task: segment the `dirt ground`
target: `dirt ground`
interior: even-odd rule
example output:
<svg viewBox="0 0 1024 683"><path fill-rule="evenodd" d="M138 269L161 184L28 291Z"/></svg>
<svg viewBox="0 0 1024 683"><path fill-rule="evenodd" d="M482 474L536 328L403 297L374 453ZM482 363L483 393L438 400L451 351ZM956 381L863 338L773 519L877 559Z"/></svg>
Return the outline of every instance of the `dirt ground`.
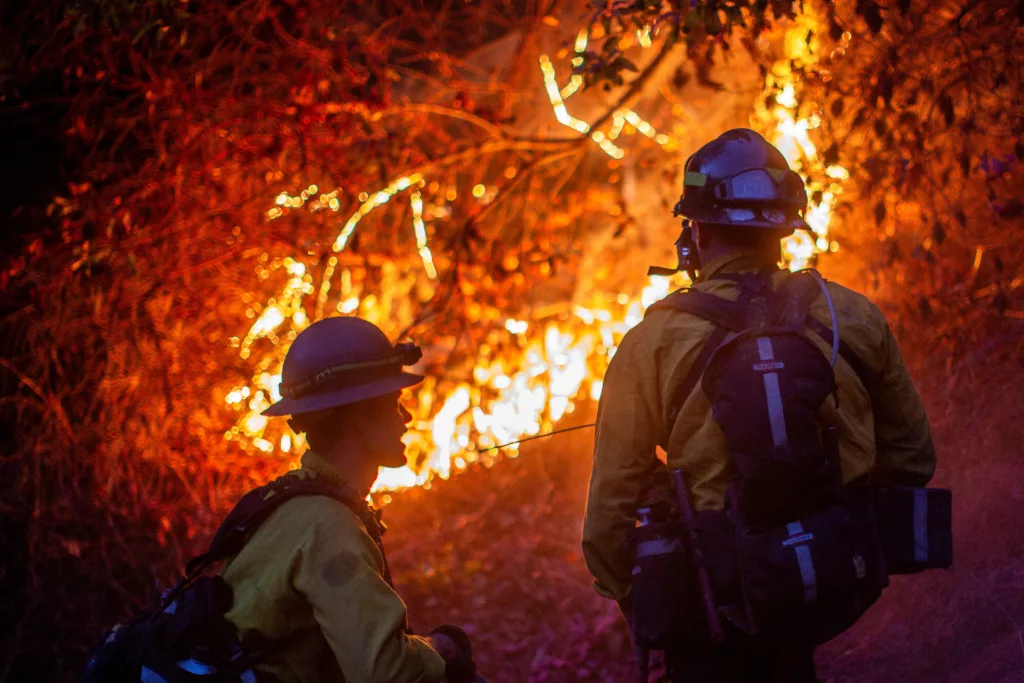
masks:
<svg viewBox="0 0 1024 683"><path fill-rule="evenodd" d="M474 469L431 487L398 494L384 517L391 527L385 540L399 591L409 604L413 627L422 632L443 621L461 624L472 634L481 672L493 682L635 681L631 650L616 605L595 595L578 546L591 459L592 431L584 430L524 445L518 459L500 462L490 470ZM930 364L924 356L910 365L931 417L940 458L934 485L954 489L955 562L953 571L896 577L877 605L852 629L818 650L819 678L836 683L935 681L1001 683L1024 680L1024 454L1024 402L1020 388L1024 367L1018 357L988 355L952 368ZM593 416L589 405L576 418L580 424Z"/></svg>

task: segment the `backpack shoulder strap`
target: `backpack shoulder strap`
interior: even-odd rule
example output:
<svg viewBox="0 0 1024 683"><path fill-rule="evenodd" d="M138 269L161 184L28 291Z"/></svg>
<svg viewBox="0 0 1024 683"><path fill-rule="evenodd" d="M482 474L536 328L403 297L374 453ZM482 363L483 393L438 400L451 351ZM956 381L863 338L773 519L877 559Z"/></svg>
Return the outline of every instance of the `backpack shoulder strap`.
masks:
<svg viewBox="0 0 1024 683"><path fill-rule="evenodd" d="M852 368L860 381L867 390L870 396L881 381L878 374L874 372L846 342L841 338L839 344L839 354ZM827 344L831 346L834 342L834 335L832 330L827 326L813 317L808 315L806 322L807 326Z"/></svg>
<svg viewBox="0 0 1024 683"><path fill-rule="evenodd" d="M648 313L653 310L670 308L690 313L715 324L718 327L737 332L747 329L750 325L754 308L752 304L728 300L694 289L678 291L647 308Z"/></svg>
<svg viewBox="0 0 1024 683"><path fill-rule="evenodd" d="M267 518L285 502L300 495L322 495L330 497L346 505L359 517L384 558L385 578L390 586L391 578L381 538L385 529L377 513L350 486L339 480L324 476L312 477L301 477L293 475L285 475L265 485L251 491L241 498L218 529L207 551L191 560L186 567L186 580L190 580L211 565L238 554L252 534Z"/></svg>
<svg viewBox="0 0 1024 683"><path fill-rule="evenodd" d="M789 278L780 290L787 289L789 302L787 310L788 316L781 324L789 327L802 328L806 326L830 346L834 343L834 331L810 315L808 310L820 291L815 277L807 272L798 272ZM881 380L878 376L841 337L839 347L839 354L852 368L860 381L870 394Z"/></svg>
<svg viewBox="0 0 1024 683"><path fill-rule="evenodd" d="M809 316L809 309L820 293L818 283L814 276L805 272L797 272L788 277L784 283L768 299L765 323L770 325L788 328L793 330L802 331Z"/></svg>
<svg viewBox="0 0 1024 683"><path fill-rule="evenodd" d="M674 377L669 384L675 387L669 401L662 446L667 451L670 436L683 405L694 390L715 350L722 345L730 332L739 332L750 327L759 316L759 307L751 302L766 288L771 270L764 270L755 275L737 276L736 280L740 286L740 292L735 302L694 290L681 291L653 305L684 310L707 320L715 325L715 329L704 344L682 380L677 384Z"/></svg>

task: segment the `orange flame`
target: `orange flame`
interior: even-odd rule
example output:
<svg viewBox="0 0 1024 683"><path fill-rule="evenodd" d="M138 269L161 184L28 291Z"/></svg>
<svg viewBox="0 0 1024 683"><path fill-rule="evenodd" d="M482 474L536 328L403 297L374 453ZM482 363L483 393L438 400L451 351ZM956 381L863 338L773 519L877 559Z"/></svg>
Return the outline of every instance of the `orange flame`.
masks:
<svg viewBox="0 0 1024 683"><path fill-rule="evenodd" d="M500 351L484 346L468 377L458 383L429 378L409 396L413 421L404 440L412 466L381 470L374 492L427 484L434 477L445 478L479 460L488 467L502 454L479 454L479 450L545 431L574 411L577 401L600 399L603 374L623 335L641 321L644 309L686 281L683 275L671 279L653 276L639 296L596 294L592 301L576 302L568 319L546 322L507 319L504 326L510 342ZM270 260L265 253L256 271L260 281L283 269L288 277L279 291L263 305L255 305L247 312L253 320L244 338L231 340L243 358L249 357L257 340L268 339L272 346L256 363L251 383L227 390L224 403L237 413L236 424L224 435L247 448L291 458L304 447L302 438L270 423L258 413L280 398L280 367L290 341L310 323L305 308L313 294L317 318L326 310L330 285L339 261L331 256L319 292L302 263L292 258ZM824 168L808 132L822 123L817 112L801 117L791 62L808 63L816 59L805 39L812 17L802 17L786 32L784 57L767 76L765 90L774 96L771 110L759 104L752 118L754 125L765 131L799 173L828 177L827 186L810 180L808 193L821 191L821 202L809 204L806 218L814 234L800 233L784 240L784 258L792 270L803 267L818 253L838 248L827 236L832 211L848 172L840 166ZM409 190L416 244L428 278L438 277L427 241L425 219L457 196L455 188L441 189L437 206L425 207L422 174L397 178L379 191L361 193L361 205L345 223L334 244L335 251L342 251L361 219L399 193ZM550 59L541 57L544 86L558 121L591 138L609 155L620 159L626 151L611 142L627 124L664 147L670 140L630 109L615 112L610 132L591 131L589 124L570 115L564 103L580 86L574 81L560 90ZM359 292L349 271L343 269L335 310L342 315L358 315L378 324L390 314L390 303ZM338 191L317 195L318 188L313 184L296 196L281 193L265 217L272 221L292 209L339 211ZM379 291L409 290L401 284L416 276L385 264ZM582 53L587 45L587 31L578 33L575 52ZM482 183L473 188L472 195L485 202L487 188ZM645 48L652 43L649 30L636 37ZM502 455L516 458L519 447L511 446Z"/></svg>

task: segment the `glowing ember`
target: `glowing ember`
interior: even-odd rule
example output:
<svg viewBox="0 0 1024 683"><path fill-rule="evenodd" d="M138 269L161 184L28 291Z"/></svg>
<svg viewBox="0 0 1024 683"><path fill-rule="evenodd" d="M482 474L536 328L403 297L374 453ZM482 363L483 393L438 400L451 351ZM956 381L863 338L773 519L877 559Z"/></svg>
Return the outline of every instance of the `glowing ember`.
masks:
<svg viewBox="0 0 1024 683"><path fill-rule="evenodd" d="M556 71L548 55L542 54L539 59L544 81L544 86L557 121L579 133L584 134L590 133L591 138L603 152L614 159L623 159L626 152L613 142L621 133L626 121L644 135L654 140L661 146L667 145L672 139L667 135L659 133L635 112L630 109L624 109L614 112L610 129L607 133L597 130L591 131L588 123L572 116L567 109L565 101L578 91L583 82L582 76L572 74L568 84L560 89L558 85ZM588 43L589 33L584 29L578 33L574 46L577 54L571 61L574 67L580 66L584 59L582 55ZM652 43L649 26L642 31L637 31L637 40L643 48L649 47Z"/></svg>

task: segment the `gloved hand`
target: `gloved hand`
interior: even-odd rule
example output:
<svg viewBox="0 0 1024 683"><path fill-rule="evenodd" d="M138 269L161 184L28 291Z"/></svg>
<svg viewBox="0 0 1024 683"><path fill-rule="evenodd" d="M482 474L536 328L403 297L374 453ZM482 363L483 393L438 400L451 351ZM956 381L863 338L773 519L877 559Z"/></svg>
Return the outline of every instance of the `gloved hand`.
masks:
<svg viewBox="0 0 1024 683"><path fill-rule="evenodd" d="M449 683L473 683L478 680L476 673L476 665L472 658L471 640L465 631L457 626L446 624L438 627L431 631L429 635L432 642L446 662L445 680Z"/></svg>

